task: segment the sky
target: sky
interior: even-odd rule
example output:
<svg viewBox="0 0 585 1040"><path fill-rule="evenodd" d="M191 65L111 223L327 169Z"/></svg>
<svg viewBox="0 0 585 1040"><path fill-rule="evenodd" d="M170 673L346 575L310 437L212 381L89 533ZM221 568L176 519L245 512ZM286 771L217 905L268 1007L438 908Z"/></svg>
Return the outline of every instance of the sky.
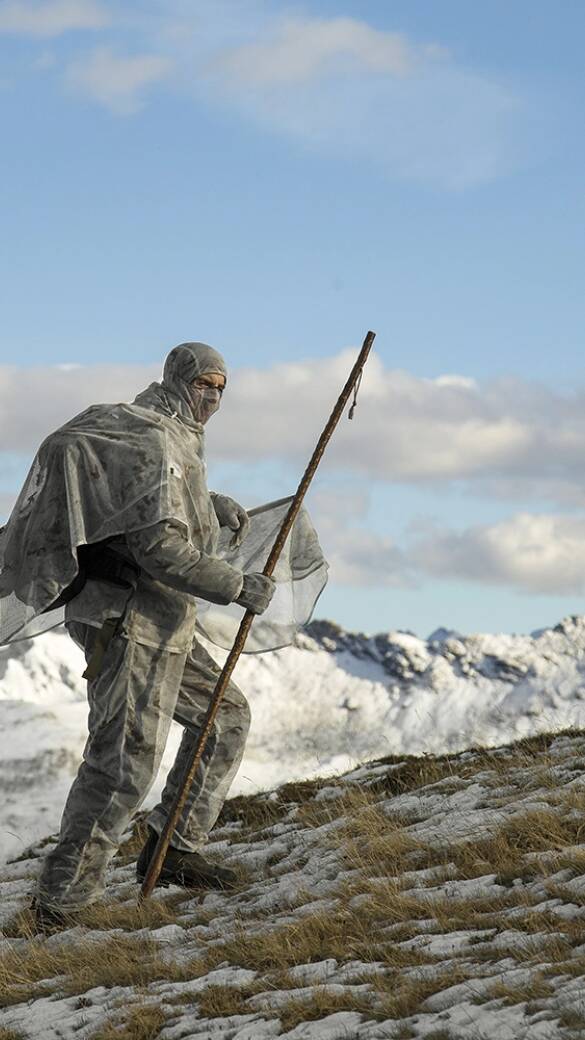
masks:
<svg viewBox="0 0 585 1040"><path fill-rule="evenodd" d="M575 0L478 4L466 0L284 3L279 0L143 0L1 0L0 5L0 117L2 131L0 237L0 513L6 517L37 446L48 432L92 402L129 399L160 373L167 350L186 339L210 342L224 353L230 368L229 388L207 434L210 484L251 506L292 493L368 328L378 333L353 423L342 422L308 499L332 572L316 613L359 631L406 629L425 636L440 626L462 631L527 631L585 611L583 284L585 143L582 132L585 8Z"/></svg>

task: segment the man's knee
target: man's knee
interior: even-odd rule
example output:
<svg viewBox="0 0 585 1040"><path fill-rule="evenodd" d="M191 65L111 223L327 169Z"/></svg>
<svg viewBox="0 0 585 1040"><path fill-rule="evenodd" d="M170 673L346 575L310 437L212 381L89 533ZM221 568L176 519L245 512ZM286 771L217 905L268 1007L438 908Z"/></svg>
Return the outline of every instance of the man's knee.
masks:
<svg viewBox="0 0 585 1040"><path fill-rule="evenodd" d="M229 712L231 722L242 730L244 737L247 736L251 722L251 710L247 699L241 691L234 683L230 683L226 695L224 703L226 710L226 716Z"/></svg>

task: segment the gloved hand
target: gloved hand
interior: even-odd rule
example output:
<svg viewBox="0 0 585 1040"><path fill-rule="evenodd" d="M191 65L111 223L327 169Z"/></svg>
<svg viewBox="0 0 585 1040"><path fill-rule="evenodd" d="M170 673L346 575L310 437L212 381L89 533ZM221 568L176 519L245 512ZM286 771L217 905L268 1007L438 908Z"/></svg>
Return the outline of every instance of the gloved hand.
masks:
<svg viewBox="0 0 585 1040"><path fill-rule="evenodd" d="M258 615L264 613L271 601L276 588L276 584L272 578L266 576L261 573L254 572L244 574L244 583L240 594L236 602L247 609Z"/></svg>
<svg viewBox="0 0 585 1040"><path fill-rule="evenodd" d="M235 534L231 542L232 547L237 547L241 544L248 533L250 525L250 521L246 510L233 499L231 497L219 494L215 494L212 499L216 515L220 526L226 526L234 530Z"/></svg>

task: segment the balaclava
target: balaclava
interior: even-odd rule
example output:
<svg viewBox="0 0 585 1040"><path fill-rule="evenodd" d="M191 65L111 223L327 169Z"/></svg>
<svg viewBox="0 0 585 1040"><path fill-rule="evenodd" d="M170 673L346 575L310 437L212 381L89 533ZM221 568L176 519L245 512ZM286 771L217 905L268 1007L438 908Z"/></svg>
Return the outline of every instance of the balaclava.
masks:
<svg viewBox="0 0 585 1040"><path fill-rule="evenodd" d="M200 388L192 386L193 381L201 376L212 373L221 374L227 379L227 368L224 360L218 352L204 343L188 342L176 346L170 353L165 362L162 385L177 412L204 424L219 408L221 397L220 391L212 387Z"/></svg>

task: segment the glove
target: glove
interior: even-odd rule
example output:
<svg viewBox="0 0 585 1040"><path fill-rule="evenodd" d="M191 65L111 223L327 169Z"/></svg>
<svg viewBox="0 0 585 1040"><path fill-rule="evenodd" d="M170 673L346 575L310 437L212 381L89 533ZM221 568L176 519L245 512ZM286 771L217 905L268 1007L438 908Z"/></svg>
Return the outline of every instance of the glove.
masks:
<svg viewBox="0 0 585 1040"><path fill-rule="evenodd" d="M230 497L219 494L215 494L212 499L216 515L219 523L222 527L226 526L232 529L235 533L231 541L231 546L235 548L239 546L247 535L250 527L250 521L246 510Z"/></svg>
<svg viewBox="0 0 585 1040"><path fill-rule="evenodd" d="M264 613L271 601L276 588L276 584L272 578L266 576L261 573L254 572L244 574L243 584L241 592L236 601L238 604L258 615Z"/></svg>

